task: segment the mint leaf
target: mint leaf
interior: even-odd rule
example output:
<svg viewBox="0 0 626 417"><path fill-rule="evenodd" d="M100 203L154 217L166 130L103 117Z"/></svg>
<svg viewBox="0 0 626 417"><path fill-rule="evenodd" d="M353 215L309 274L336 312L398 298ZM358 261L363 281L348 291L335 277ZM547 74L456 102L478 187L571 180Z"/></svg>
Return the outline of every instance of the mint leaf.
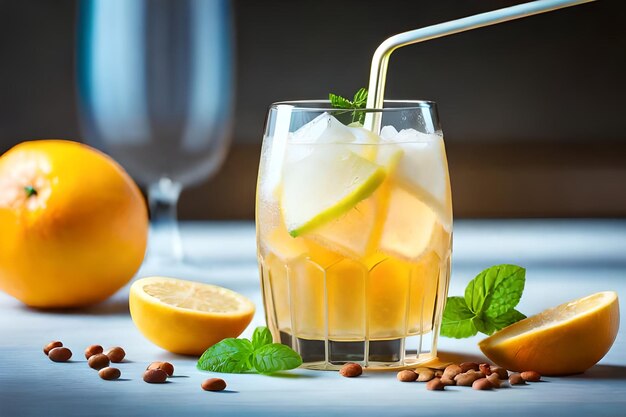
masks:
<svg viewBox="0 0 626 417"><path fill-rule="evenodd" d="M253 366L256 371L263 374L269 374L283 370L287 370L296 368L302 364L302 359L299 354L287 346L279 343L274 343L260 347L254 351Z"/></svg>
<svg viewBox="0 0 626 417"><path fill-rule="evenodd" d="M364 88L360 88L355 95L353 100L353 104L355 108L363 108L366 106L368 95L368 90Z"/></svg>
<svg viewBox="0 0 626 417"><path fill-rule="evenodd" d="M496 331L496 327L493 322L492 323L488 317L484 319L476 315L472 320L473 325L475 326L478 331L486 335L490 335Z"/></svg>
<svg viewBox="0 0 626 417"><path fill-rule="evenodd" d="M251 369L251 362L254 350L251 342L246 339L227 338L214 345L205 351L199 359L196 367L201 370L208 371L226 373L242 373Z"/></svg>
<svg viewBox="0 0 626 417"><path fill-rule="evenodd" d="M355 109L352 113L352 123L358 122L362 125L365 118L365 111L358 111L358 109L365 108L367 101L368 91L364 88L360 88L354 96L353 102L341 96L330 93L329 98L332 107L346 109Z"/></svg>
<svg viewBox="0 0 626 417"><path fill-rule="evenodd" d="M462 297L448 297L446 305L444 310L441 329L441 335L446 337L457 338L463 338L475 335L478 331L472 321L475 317L475 315L468 307L464 298Z"/></svg>
<svg viewBox="0 0 626 417"><path fill-rule="evenodd" d="M489 304L485 314L492 318L498 317L512 309L519 303L525 286L525 269L514 265L502 265L500 271L504 277L495 288L489 300Z"/></svg>
<svg viewBox="0 0 626 417"><path fill-rule="evenodd" d="M332 106L332 107L339 108L351 109L354 108L354 104L349 100L341 96L330 93L329 96L329 100Z"/></svg>
<svg viewBox="0 0 626 417"><path fill-rule="evenodd" d="M256 350L263 346L273 343L273 339L271 333L267 327L261 326L255 329L252 338L252 345L254 350Z"/></svg>
<svg viewBox="0 0 626 417"><path fill-rule="evenodd" d="M496 330L502 329L527 317L516 309L512 309L494 318L487 317L486 319L494 326Z"/></svg>
<svg viewBox="0 0 626 417"><path fill-rule="evenodd" d="M465 300L469 309L477 315L481 314L489 309L491 304L495 301L494 308L491 310L490 317L495 317L513 307L519 302L523 288L525 269L514 265L497 265L486 269L477 275L467 286L465 292ZM499 288L504 282L505 288L499 289ZM519 286L521 276L521 287Z"/></svg>

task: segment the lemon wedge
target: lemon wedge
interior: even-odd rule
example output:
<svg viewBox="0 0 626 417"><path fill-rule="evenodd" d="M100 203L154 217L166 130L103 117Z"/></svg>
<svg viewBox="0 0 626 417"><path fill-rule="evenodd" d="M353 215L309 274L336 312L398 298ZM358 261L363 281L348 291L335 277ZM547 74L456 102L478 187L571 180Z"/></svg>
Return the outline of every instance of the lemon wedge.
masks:
<svg viewBox="0 0 626 417"><path fill-rule="evenodd" d="M254 305L249 299L238 293L222 287L196 282L164 277L149 277L136 280L130 288L129 303L132 320L144 336L157 345L173 353L192 355L200 355L209 347L225 338L239 336L251 321L255 311Z"/></svg>
<svg viewBox="0 0 626 417"><path fill-rule="evenodd" d="M342 144L318 145L315 150L305 158L286 166L284 170L281 200L281 209L288 232L293 238L308 232L344 214L374 192L385 178L386 174L383 168L367 159L360 156L349 150Z"/></svg>
<svg viewBox="0 0 626 417"><path fill-rule="evenodd" d="M610 291L594 294L563 304L522 320L495 333L479 343L479 347L489 359L501 366L514 371L533 370L545 375L563 375L581 373L595 364L609 351L616 337L619 326L619 307L617 293Z"/></svg>

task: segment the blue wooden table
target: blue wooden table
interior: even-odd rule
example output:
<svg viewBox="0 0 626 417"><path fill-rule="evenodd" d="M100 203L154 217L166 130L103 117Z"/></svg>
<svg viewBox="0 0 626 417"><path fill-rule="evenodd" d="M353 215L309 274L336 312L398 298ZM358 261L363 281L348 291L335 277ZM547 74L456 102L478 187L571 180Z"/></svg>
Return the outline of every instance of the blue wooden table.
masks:
<svg viewBox="0 0 626 417"><path fill-rule="evenodd" d="M228 391L216 393L202 391L199 383L211 375L195 370L195 359L171 354L160 349L143 338L130 320L127 304L128 286L108 301L92 308L68 312L43 312L30 309L0 293L0 416L241 416L245 415L290 416L298 415L419 416L626 416L626 331L620 331L614 346L600 363L584 374L565 378L548 378L542 383L487 392L452 386L444 392L429 392L421 383L398 383L394 373L367 373L356 379L343 378L334 372L299 370L271 377L256 375L222 375L228 383ZM453 265L450 295L461 295L466 282L486 266L503 262L519 264L527 268L526 290L518 309L530 315L560 303L602 290L615 290L622 296L626 294L626 221L536 221L460 221L455 223ZM253 299L259 310L245 335L249 335L254 326L264 324L255 251L253 223L186 223L182 229L190 264L180 268L145 265L137 276L159 274L210 282L237 290ZM92 343L124 346L128 362L120 364L122 380L111 382L101 380L86 364L82 356L83 348ZM169 360L176 366L176 377L165 385L145 384L140 377L147 364L156 360ZM457 355L484 361L476 345L481 336L463 340L441 339L440 348L444 355ZM52 339L60 339L73 350L75 361L65 364L52 363L41 352L42 345Z"/></svg>

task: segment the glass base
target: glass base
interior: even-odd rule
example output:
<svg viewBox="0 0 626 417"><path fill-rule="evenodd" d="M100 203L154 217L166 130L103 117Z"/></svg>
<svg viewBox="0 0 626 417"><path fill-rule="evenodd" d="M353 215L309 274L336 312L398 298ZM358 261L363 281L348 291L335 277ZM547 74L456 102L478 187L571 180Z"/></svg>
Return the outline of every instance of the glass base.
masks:
<svg viewBox="0 0 626 417"><path fill-rule="evenodd" d="M402 338L396 339L372 341L339 341L311 340L300 338L293 338L291 334L281 331L280 336L281 343L292 347L299 352L303 360L302 368L321 370L339 370L345 363L352 362L358 363L369 370L390 370L406 368L428 363L437 359L436 352L423 352L419 354L406 351L406 339Z"/></svg>

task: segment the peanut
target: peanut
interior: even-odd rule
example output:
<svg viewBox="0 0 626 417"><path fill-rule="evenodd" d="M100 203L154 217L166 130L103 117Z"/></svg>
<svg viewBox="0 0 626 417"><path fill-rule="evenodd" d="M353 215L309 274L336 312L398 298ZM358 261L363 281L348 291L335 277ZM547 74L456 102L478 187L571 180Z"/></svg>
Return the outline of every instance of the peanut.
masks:
<svg viewBox="0 0 626 417"><path fill-rule="evenodd" d="M507 380L509 375L507 370L504 368L497 366L491 366L490 369L491 373L496 373L501 380Z"/></svg>
<svg viewBox="0 0 626 417"><path fill-rule="evenodd" d="M100 377L101 378L105 380L113 380L117 379L121 376L121 372L118 368L110 367L106 367L99 370L98 373Z"/></svg>
<svg viewBox="0 0 626 417"><path fill-rule="evenodd" d="M44 346L43 351L45 355L49 355L49 352L53 349L57 347L62 347L63 345L63 343L59 341L52 341L50 342Z"/></svg>
<svg viewBox="0 0 626 417"><path fill-rule="evenodd" d="M413 382L418 378L418 374L411 370L402 370L397 373L397 379L402 382Z"/></svg>
<svg viewBox="0 0 626 417"><path fill-rule="evenodd" d="M526 383L525 381L519 373L513 373L515 374L511 374L509 378L509 383L512 385L523 385Z"/></svg>
<svg viewBox="0 0 626 417"><path fill-rule="evenodd" d="M493 373L486 377L490 381L494 388L500 388L501 386L501 382L499 377L497 373Z"/></svg>
<svg viewBox="0 0 626 417"><path fill-rule="evenodd" d="M472 387L473 389L478 390L489 390L493 388L493 386L491 382L486 378L480 378L473 382Z"/></svg>
<svg viewBox="0 0 626 417"><path fill-rule="evenodd" d="M434 377L434 371L430 369L426 368L419 368L422 369L418 374L417 382L426 382L431 381Z"/></svg>
<svg viewBox="0 0 626 417"><path fill-rule="evenodd" d="M347 377L357 377L361 375L363 371L362 370L362 366L357 363L347 363L342 366L342 367L339 372L342 376Z"/></svg>
<svg viewBox="0 0 626 417"><path fill-rule="evenodd" d="M432 378L426 385L426 389L429 390L444 390L445 386L446 385L442 382L440 378Z"/></svg>
<svg viewBox="0 0 626 417"><path fill-rule="evenodd" d="M440 370L438 369L434 371L434 377L441 378L443 375L443 370Z"/></svg>
<svg viewBox="0 0 626 417"><path fill-rule="evenodd" d="M167 362L153 362L146 368L147 370L154 369L160 369L166 372L168 376L168 377L173 375L174 371L174 367L171 363Z"/></svg>
<svg viewBox="0 0 626 417"><path fill-rule="evenodd" d="M103 368L108 367L110 363L109 357L107 355L100 353L101 354L96 354L91 356L88 360L87 362L89 367L93 368L91 369L99 370Z"/></svg>
<svg viewBox="0 0 626 417"><path fill-rule="evenodd" d="M463 386L471 386L475 380L485 377L482 373L475 370L470 369L470 370L464 373L459 374L455 377L456 385Z"/></svg>
<svg viewBox="0 0 626 417"><path fill-rule="evenodd" d="M99 354L103 353L103 347L100 345L89 345L85 350L84 355L85 353L85 358L88 359L92 356L96 354Z"/></svg>
<svg viewBox="0 0 626 417"><path fill-rule="evenodd" d="M462 373L464 373L470 370L477 371L479 370L479 364L475 362L464 362L459 365L462 371Z"/></svg>
<svg viewBox="0 0 626 417"><path fill-rule="evenodd" d="M64 347L54 347L56 348L52 348L48 353L48 356L52 361L57 362L64 362L68 361L71 357L72 356L72 352L68 348Z"/></svg>
<svg viewBox="0 0 626 417"><path fill-rule="evenodd" d="M479 369L485 376L489 376L491 374L491 370L490 365L486 363L483 363L479 365Z"/></svg>
<svg viewBox="0 0 626 417"><path fill-rule="evenodd" d="M443 377L439 378L440 380L445 386L456 385L456 381L445 376L441 376Z"/></svg>
<svg viewBox="0 0 626 417"><path fill-rule="evenodd" d="M115 363L119 363L122 362L126 354L123 348L119 347L112 347L107 350L104 354L109 358L111 362Z"/></svg>
<svg viewBox="0 0 626 417"><path fill-rule="evenodd" d="M454 379L455 376L463 372L460 366L455 364L451 365L447 366L444 371L442 378Z"/></svg>
<svg viewBox="0 0 626 417"><path fill-rule="evenodd" d="M217 378L211 378L202 382L201 386L203 390L208 391L222 391L226 388L227 384L226 383L223 379Z"/></svg>
<svg viewBox="0 0 626 417"><path fill-rule="evenodd" d="M144 372L143 376L143 380L147 383L162 383L166 382L167 378L167 373L164 371L160 369L149 369Z"/></svg>
<svg viewBox="0 0 626 417"><path fill-rule="evenodd" d="M541 380L541 376L538 372L534 371L525 371L520 374L524 381L529 382L537 382Z"/></svg>

